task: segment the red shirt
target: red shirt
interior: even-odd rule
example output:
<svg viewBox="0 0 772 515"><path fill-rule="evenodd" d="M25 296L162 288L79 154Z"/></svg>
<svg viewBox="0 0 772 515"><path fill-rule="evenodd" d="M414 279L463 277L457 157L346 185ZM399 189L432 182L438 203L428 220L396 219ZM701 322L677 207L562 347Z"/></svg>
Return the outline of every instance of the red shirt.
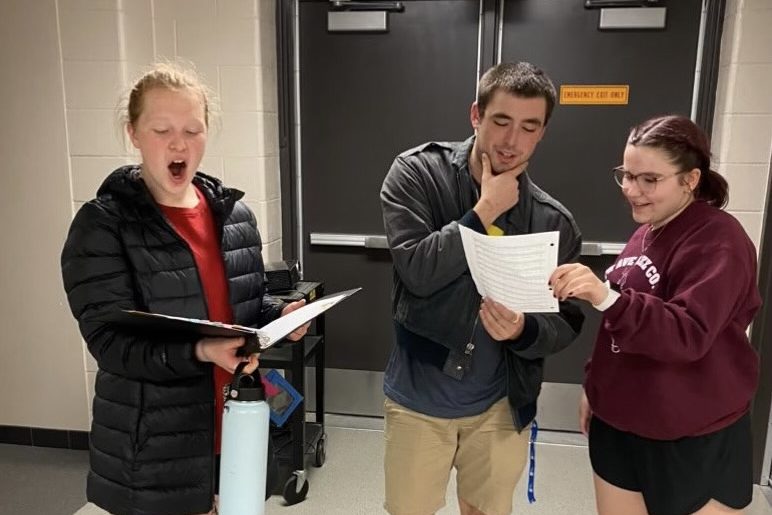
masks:
<svg viewBox="0 0 772 515"><path fill-rule="evenodd" d="M229 292L219 236L210 208L203 194L196 188L199 204L192 208L184 208L160 206L163 212L175 230L188 244L193 254L204 294L210 320L225 323L233 323L233 314L229 299ZM215 390L215 452L219 454L220 447L222 416L225 398L224 389L234 376L216 365L213 369Z"/></svg>

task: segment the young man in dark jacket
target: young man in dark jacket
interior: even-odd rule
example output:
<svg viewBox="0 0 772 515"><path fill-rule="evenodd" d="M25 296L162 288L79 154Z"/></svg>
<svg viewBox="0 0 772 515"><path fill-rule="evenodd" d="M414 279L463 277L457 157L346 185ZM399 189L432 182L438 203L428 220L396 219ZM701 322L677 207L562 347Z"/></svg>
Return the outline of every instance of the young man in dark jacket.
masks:
<svg viewBox="0 0 772 515"><path fill-rule="evenodd" d="M527 458L528 426L534 420L544 357L563 349L575 339L584 319L576 305L561 301L559 314L538 314L513 312L491 299L481 299L469 273L459 232L459 224L490 235L512 235L551 231L560 231L559 263L575 261L580 253L581 235L569 211L534 184L525 171L530 158L543 135L555 102L555 89L547 75L529 63L501 64L487 71L480 81L477 101L471 106L471 122L476 135L461 143L430 142L398 155L382 185L381 198L386 233L394 262L393 313L397 343L387 365L384 388L386 396L386 509L393 514L431 514L445 505L445 492L451 468L456 467L459 502L463 514L510 514L513 492Z"/></svg>

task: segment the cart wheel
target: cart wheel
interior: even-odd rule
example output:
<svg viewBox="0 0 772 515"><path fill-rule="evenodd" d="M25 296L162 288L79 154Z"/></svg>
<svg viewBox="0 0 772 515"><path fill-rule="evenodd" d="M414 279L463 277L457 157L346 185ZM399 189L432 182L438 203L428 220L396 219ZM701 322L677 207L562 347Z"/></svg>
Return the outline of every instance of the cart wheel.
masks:
<svg viewBox="0 0 772 515"><path fill-rule="evenodd" d="M326 460L326 434L323 434L319 439L316 446L314 465L317 467L322 467Z"/></svg>
<svg viewBox="0 0 772 515"><path fill-rule="evenodd" d="M293 505L302 502L307 496L309 485L307 480L303 479L303 484L298 492L297 486L299 478L296 474L292 474L286 482L283 491L283 496L288 506L289 505Z"/></svg>

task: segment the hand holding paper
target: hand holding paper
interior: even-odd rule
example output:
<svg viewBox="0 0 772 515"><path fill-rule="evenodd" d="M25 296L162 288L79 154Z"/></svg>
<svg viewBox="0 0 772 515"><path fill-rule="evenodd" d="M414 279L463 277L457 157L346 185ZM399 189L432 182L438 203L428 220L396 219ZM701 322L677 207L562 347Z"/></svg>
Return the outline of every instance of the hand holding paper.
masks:
<svg viewBox="0 0 772 515"><path fill-rule="evenodd" d="M519 311L511 311L505 306L489 298L483 298L479 314L479 318L489 335L496 341L503 341L516 339L521 336L525 326L525 317L523 313Z"/></svg>
<svg viewBox="0 0 772 515"><path fill-rule="evenodd" d="M246 374L250 374L256 370L258 366L258 359L256 353L249 356L242 356L238 355L238 350L245 345L245 337L231 337L227 338L217 337L205 337L198 341L195 346L195 354L197 359L202 362L210 362L231 373L235 373L236 367L242 362L249 361L243 371Z"/></svg>
<svg viewBox="0 0 772 515"><path fill-rule="evenodd" d="M489 236L478 233L464 226L459 226L467 262L479 294L502 304L512 311L531 313L558 312L558 300L554 298L548 283L550 275L557 265L559 235L558 231L515 236Z"/></svg>
<svg viewBox="0 0 772 515"><path fill-rule="evenodd" d="M291 341L297 341L304 337L308 330L310 326L310 321L304 325L296 329L286 337ZM281 316L285 316L294 311L303 307L306 303L305 299L291 303L285 306L281 313Z"/></svg>

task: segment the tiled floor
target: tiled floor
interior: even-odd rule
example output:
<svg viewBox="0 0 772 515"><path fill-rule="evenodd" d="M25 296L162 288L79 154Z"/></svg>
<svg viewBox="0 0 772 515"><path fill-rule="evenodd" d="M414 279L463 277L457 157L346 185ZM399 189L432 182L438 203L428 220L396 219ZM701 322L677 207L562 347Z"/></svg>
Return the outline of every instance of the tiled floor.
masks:
<svg viewBox="0 0 772 515"><path fill-rule="evenodd" d="M337 515L366 515L382 513L383 485L383 433L376 429L347 429L328 426L327 460L323 468L309 468L309 497L302 503L287 508L280 496L271 497L266 512L272 515L326 514ZM0 514L27 515L94 515L105 513L92 505L85 505L85 473L87 469L87 456L85 452L4 445L0 445ZM590 469L586 449L578 436L544 433L537 448L536 504L529 505L526 500L524 484L520 484L515 494L515 513L534 515L591 515L595 513ZM758 486L755 499L745 515L772 515L772 509ZM438 515L447 515L458 513L454 492L455 486L453 481L448 490L447 505Z"/></svg>

